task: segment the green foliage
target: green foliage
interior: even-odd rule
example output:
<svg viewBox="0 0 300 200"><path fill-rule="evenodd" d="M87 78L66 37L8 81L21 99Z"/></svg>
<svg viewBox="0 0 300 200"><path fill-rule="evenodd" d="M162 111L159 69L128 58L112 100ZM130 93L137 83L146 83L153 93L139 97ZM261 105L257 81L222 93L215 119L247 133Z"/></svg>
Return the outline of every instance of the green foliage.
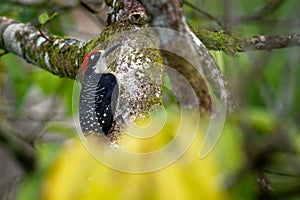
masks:
<svg viewBox="0 0 300 200"><path fill-rule="evenodd" d="M229 187L233 199L240 199L241 195L245 199L255 199L258 192L256 186L249 179L255 180L257 175L255 170L245 169L248 164L256 166L251 156L261 151L264 147L271 151L269 155L260 159L267 160L260 168L272 170L279 173L283 172L283 175L266 173L274 191L268 191L274 196L269 198L276 199L276 195L288 193L291 188L299 188L299 167L299 163L295 157L299 157L300 141L299 136L300 128L299 124L300 114L300 91L298 87L300 83L300 61L299 47L268 51L259 51L243 53L236 53L234 58L222 53L211 53L222 67L239 102L239 106L236 118L228 120L223 131L222 138L226 137L225 141L228 146L223 146L222 139L218 144L215 149L227 150L231 161L220 158L220 166L224 166L224 173L227 174L231 172L236 175L240 173L238 169L243 169L244 175L238 176L239 181L233 181L236 185ZM300 29L296 24L299 18L298 6L300 2L293 0L284 2L278 10L270 10L262 12L262 19L251 20L246 18L260 11L266 4L274 1L263 1L259 0L251 1L225 1L213 0L209 1L189 0L196 5L222 19L224 15L231 16L237 23L230 24L230 32L241 36L266 35L275 35L299 33ZM184 7L191 27L201 27L214 23L191 9ZM236 160L236 145L240 147L241 153L245 157L241 160ZM288 196L282 196L283 199L296 199L300 197L292 194ZM293 148L292 153L285 150L290 144ZM224 13L224 4L226 4L228 13ZM224 43L224 49L231 45ZM277 151L270 150L276 145ZM281 133L283 138L276 139ZM238 23L239 18L245 20ZM265 147L271 142L271 146ZM208 29L215 26L210 25ZM206 35L202 34L204 40ZM233 176L232 181L237 177Z"/></svg>
<svg viewBox="0 0 300 200"><path fill-rule="evenodd" d="M20 61L16 59L16 57L12 55L8 55L2 59L2 64L5 68L10 78L14 96L14 102L13 102L15 114L19 114L21 110L24 100L34 82L32 78L26 71L22 66Z"/></svg>
<svg viewBox="0 0 300 200"><path fill-rule="evenodd" d="M17 194L16 199L17 200L38 200L40 199L41 183L43 176L39 173L37 172L27 177L27 179L21 183L21 188Z"/></svg>
<svg viewBox="0 0 300 200"><path fill-rule="evenodd" d="M53 163L58 155L60 151L61 147L61 144L57 142L51 142L47 143L39 144L36 149L37 149L38 167L40 171L42 171L46 172L49 168L50 167L52 167Z"/></svg>
<svg viewBox="0 0 300 200"><path fill-rule="evenodd" d="M50 21L51 20L56 16L59 14L55 13L54 14L50 16L46 13L41 13L43 14L39 15L38 20L41 25L43 25Z"/></svg>
<svg viewBox="0 0 300 200"><path fill-rule="evenodd" d="M36 72L32 73L32 77L35 83L43 92L45 94L49 96L53 95L57 95L60 96L65 104L66 112L70 114L72 113L72 90L74 82L72 80L60 78L60 77L55 76L45 71L41 70Z"/></svg>
<svg viewBox="0 0 300 200"><path fill-rule="evenodd" d="M74 127L70 127L70 125L65 122L57 122L53 121L53 122L48 123L47 127L47 131L51 133L56 133L67 138L70 138L76 136L76 129L75 131Z"/></svg>
<svg viewBox="0 0 300 200"><path fill-rule="evenodd" d="M36 86L41 89L42 92L46 95L56 95L60 96L65 103L66 104L65 108L66 108L67 113L71 114L72 110L72 90L74 82L72 80L60 78L42 70L31 72L32 68L27 65L25 69L23 66L21 61L16 58L18 57L11 55L5 55L1 61L1 63L5 68L12 86L14 98L13 106L16 114L20 114L25 99L30 90L35 88L31 86Z"/></svg>

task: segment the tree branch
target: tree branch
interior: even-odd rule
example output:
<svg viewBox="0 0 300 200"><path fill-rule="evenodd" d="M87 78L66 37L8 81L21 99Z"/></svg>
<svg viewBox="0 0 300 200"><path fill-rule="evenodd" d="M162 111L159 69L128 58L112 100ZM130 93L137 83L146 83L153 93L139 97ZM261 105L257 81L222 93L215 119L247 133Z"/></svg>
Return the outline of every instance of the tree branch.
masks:
<svg viewBox="0 0 300 200"><path fill-rule="evenodd" d="M287 2L286 0L272 0L263 5L259 8L256 11L256 12L249 16L248 19L261 19L266 16L271 14L278 10L283 4Z"/></svg>
<svg viewBox="0 0 300 200"><path fill-rule="evenodd" d="M220 26L224 29L227 27L217 18L217 17L201 8L187 1L184 1L184 4L195 10L205 16L209 19L213 20L214 21Z"/></svg>
<svg viewBox="0 0 300 200"><path fill-rule="evenodd" d="M241 50L238 52L241 52L253 50L264 50L271 51L272 49L276 49L290 47L300 46L300 34L295 34L297 35L287 35L267 36L256 36L242 39L241 42Z"/></svg>
<svg viewBox="0 0 300 200"><path fill-rule="evenodd" d="M0 17L0 48L5 50L5 51L13 53L23 58L28 62L33 64L43 69L61 77L65 77L74 79L86 53L89 51L88 46L89 42L83 42L73 39L59 37L44 33L43 34L38 30L28 24L19 23L8 18L4 17Z"/></svg>
<svg viewBox="0 0 300 200"><path fill-rule="evenodd" d="M196 69L195 67L178 61L171 56L168 60L168 64L182 74L191 84L197 94L200 104L200 108L208 112L210 112L212 108L210 90L209 92L207 87L208 81L214 93L223 102L227 102L227 109L231 112L235 104L230 100L232 96L228 89L227 82L214 60L209 53L207 49L188 26L184 17L181 3L177 0L160 1L158 0L140 0L143 4L148 12L151 13L151 25L156 27L169 28L179 32L190 38L190 40L182 41L174 36L167 36L172 38L165 39L167 37L161 37L165 40L160 41L161 45L166 47L170 47L170 45L180 45L193 55L193 50L197 50L197 63L200 63L202 69ZM198 74L200 70L203 74L202 75ZM164 57L169 58L165 54ZM201 76L205 73L205 77Z"/></svg>
<svg viewBox="0 0 300 200"><path fill-rule="evenodd" d="M137 0L142 3L150 15L151 19L151 25L155 27L170 28L178 31L183 32L185 28L185 22L183 19L183 15L182 6L180 2L181 1L175 0L162 1L150 0Z"/></svg>
<svg viewBox="0 0 300 200"><path fill-rule="evenodd" d="M237 37L221 33L214 32L202 29L194 30L194 32L205 45L209 50L223 51L229 55L233 55L237 52L245 52L250 51L263 50L270 51L274 49L278 49L290 47L300 46L300 34L290 35L282 35L266 36L260 35L262 36L242 37Z"/></svg>

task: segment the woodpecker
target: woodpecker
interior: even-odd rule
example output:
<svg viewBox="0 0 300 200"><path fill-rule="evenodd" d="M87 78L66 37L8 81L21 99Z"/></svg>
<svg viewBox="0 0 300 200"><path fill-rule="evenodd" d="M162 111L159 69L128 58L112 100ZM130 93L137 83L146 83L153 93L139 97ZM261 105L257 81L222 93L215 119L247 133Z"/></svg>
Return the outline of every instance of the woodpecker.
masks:
<svg viewBox="0 0 300 200"><path fill-rule="evenodd" d="M161 105L162 101L161 95L162 91L164 69L163 65L159 64L161 60L159 52L151 48L147 48L147 42L152 42L147 38L136 40L123 38L122 42L114 45L104 50L94 50L86 55L82 64L83 78L79 104L80 125L84 136L105 136L111 143L119 142L122 136L123 130L126 132L126 127L134 126L138 119L142 119L148 115L153 106Z"/></svg>
<svg viewBox="0 0 300 200"><path fill-rule="evenodd" d="M105 59L107 55L119 46L119 44L114 45L106 50L94 50L86 55L82 64L82 72L84 76L82 84L82 88L80 93L79 110L80 124L82 132L85 136L94 135L108 135L110 132L114 123L114 116L116 108L118 101L119 89L119 85L116 77L113 73L105 72Z"/></svg>

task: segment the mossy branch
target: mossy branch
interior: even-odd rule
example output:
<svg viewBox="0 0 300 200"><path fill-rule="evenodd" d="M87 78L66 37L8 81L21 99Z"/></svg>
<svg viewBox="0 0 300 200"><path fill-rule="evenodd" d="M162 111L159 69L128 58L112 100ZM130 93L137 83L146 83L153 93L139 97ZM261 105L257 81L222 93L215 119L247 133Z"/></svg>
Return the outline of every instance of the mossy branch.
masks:
<svg viewBox="0 0 300 200"><path fill-rule="evenodd" d="M223 33L214 32L203 29L194 30L194 32L197 36L205 45L208 49L218 51L222 51L230 55L234 55L238 52L243 52L261 50L272 51L270 50L290 47L300 46L300 34L290 35L281 35L267 36L259 35L261 36L243 37L239 37L230 35Z"/></svg>
<svg viewBox="0 0 300 200"><path fill-rule="evenodd" d="M33 64L43 69L61 77L65 77L74 79L86 53L89 49L88 48L90 42L82 42L77 40L55 36L40 31L28 24L19 23L8 18L4 17L0 17L0 48L4 50L15 54L23 58L28 62Z"/></svg>

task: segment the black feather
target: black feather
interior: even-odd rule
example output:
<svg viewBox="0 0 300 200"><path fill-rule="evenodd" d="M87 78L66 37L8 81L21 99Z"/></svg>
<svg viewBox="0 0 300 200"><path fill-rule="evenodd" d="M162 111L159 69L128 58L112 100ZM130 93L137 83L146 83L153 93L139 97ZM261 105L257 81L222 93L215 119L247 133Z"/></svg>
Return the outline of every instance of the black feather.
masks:
<svg viewBox="0 0 300 200"><path fill-rule="evenodd" d="M113 74L109 73L105 74L94 74L84 78L82 89L80 95L80 122L81 128L84 134L99 134L103 133L107 135L112 127L114 120L114 115L116 108L117 102L117 98L119 94L118 84L116 78Z"/></svg>

